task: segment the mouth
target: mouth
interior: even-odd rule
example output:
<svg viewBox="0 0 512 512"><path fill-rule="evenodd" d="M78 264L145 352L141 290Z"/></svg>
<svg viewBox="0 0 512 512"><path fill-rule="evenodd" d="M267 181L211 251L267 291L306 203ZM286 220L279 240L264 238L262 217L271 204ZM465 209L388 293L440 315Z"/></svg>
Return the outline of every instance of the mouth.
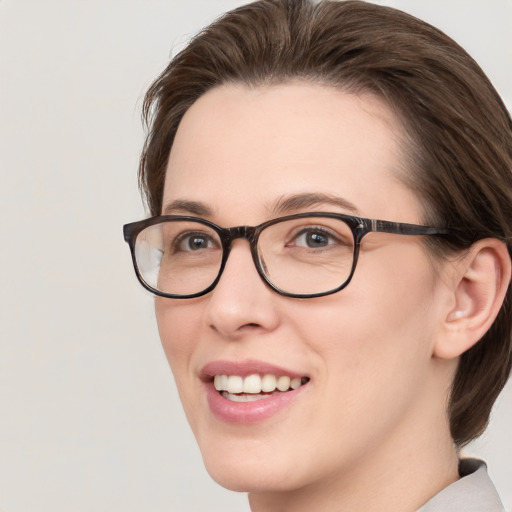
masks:
<svg viewBox="0 0 512 512"><path fill-rule="evenodd" d="M213 378L213 383L215 388L223 398L235 402L252 402L265 399L274 396L284 394L303 386L309 382L309 377L294 377L285 375L261 374L254 373L246 376L236 375L217 374Z"/></svg>
<svg viewBox="0 0 512 512"><path fill-rule="evenodd" d="M205 386L208 406L213 415L224 422L235 424L258 424L276 415L296 402L303 401L299 397L310 395L306 391L311 380L310 376L298 371L294 371L262 361L252 360L231 361L220 360L210 362L201 369L200 377Z"/></svg>

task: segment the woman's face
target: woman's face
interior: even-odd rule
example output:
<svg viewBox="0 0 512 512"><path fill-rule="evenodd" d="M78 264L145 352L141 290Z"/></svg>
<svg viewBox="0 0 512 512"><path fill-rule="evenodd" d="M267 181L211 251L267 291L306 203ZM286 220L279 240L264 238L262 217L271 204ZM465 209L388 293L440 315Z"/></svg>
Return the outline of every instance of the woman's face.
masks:
<svg viewBox="0 0 512 512"><path fill-rule="evenodd" d="M332 295L310 299L285 298L268 288L257 275L247 241L238 238L233 244L227 265L216 289L201 298L181 300L156 298L156 313L162 342L177 384L185 412L199 444L208 472L221 484L231 489L249 491L289 490L370 471L382 461L411 455L420 435L443 415L436 393L445 393L434 380L432 349L441 316L437 298L442 287L419 237L372 233L364 237L355 274L347 288ZM257 225L276 216L309 211L327 211L401 222L421 223L419 200L397 178L404 160L399 151L399 126L389 109L372 96L351 94L318 85L291 83L269 87L222 86L205 94L187 112L180 125L169 159L164 193L163 212L201 216L221 226ZM243 402L214 390L214 375L230 375L233 394L246 376L255 374L272 386L272 377L301 378L302 385L294 390L250 395L258 400Z"/></svg>

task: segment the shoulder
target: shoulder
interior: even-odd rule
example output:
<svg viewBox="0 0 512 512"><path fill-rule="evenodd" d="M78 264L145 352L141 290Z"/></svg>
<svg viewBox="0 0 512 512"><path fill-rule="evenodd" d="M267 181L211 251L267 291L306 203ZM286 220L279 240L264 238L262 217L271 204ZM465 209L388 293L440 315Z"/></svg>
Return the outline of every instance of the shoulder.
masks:
<svg viewBox="0 0 512 512"><path fill-rule="evenodd" d="M416 512L505 512L503 505L491 480L487 472L487 468L485 462L477 459L466 458L459 461L459 473L461 478L437 494Z"/></svg>

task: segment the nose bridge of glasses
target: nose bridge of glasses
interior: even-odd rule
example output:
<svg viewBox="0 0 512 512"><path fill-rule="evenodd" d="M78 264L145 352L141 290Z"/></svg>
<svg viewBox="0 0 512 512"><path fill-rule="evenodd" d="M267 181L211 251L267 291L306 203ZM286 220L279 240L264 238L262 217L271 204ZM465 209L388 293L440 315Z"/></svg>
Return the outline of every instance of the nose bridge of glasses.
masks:
<svg viewBox="0 0 512 512"><path fill-rule="evenodd" d="M227 228L225 232L227 236L224 240L224 247L226 252L224 256L227 260L229 254L230 254L233 241L237 239L244 239L248 242L254 263L259 272L256 251L256 244L258 229L259 228L250 226L236 226L238 227Z"/></svg>
<svg viewBox="0 0 512 512"><path fill-rule="evenodd" d="M236 227L228 228L227 230L229 234L229 238L230 242L236 239L241 238L246 240L252 245L255 239L255 228L250 226L238 226Z"/></svg>
<svg viewBox="0 0 512 512"><path fill-rule="evenodd" d="M231 252L232 244L236 239L244 239L248 242L253 261L259 274L262 274L258 264L256 253L256 248L255 243L257 239L258 229L257 227L245 226L238 226L236 227L228 228L224 229L225 238L223 242L225 251L224 256L224 264L226 263ZM221 273L224 271L222 266Z"/></svg>

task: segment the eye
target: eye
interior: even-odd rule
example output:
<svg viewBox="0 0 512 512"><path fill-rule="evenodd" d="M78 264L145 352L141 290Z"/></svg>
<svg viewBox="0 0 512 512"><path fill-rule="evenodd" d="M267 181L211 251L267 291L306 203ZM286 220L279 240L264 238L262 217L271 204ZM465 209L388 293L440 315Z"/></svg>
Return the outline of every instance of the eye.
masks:
<svg viewBox="0 0 512 512"><path fill-rule="evenodd" d="M314 249L317 248L323 248L333 244L339 244L341 240L331 232L323 228L316 226L313 226L304 228L298 232L286 246L306 247Z"/></svg>
<svg viewBox="0 0 512 512"><path fill-rule="evenodd" d="M206 233L198 232L186 232L188 233L183 233L174 241L175 252L192 252L204 250L209 249L216 247L216 244L214 239Z"/></svg>

